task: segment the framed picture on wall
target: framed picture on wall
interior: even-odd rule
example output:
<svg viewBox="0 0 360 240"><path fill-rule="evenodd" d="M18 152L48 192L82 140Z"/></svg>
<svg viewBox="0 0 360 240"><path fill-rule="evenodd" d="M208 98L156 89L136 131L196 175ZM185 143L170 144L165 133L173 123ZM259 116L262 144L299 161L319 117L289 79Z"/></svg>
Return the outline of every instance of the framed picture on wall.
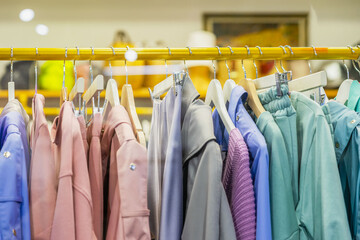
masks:
<svg viewBox="0 0 360 240"><path fill-rule="evenodd" d="M246 45L251 47L260 46L277 47L281 45L289 45L294 47L307 45L307 14L289 14L285 15L277 14L270 14L266 15L262 14L218 14L206 13L203 17L204 30L212 32L217 36L217 46L229 46L238 47Z"/></svg>

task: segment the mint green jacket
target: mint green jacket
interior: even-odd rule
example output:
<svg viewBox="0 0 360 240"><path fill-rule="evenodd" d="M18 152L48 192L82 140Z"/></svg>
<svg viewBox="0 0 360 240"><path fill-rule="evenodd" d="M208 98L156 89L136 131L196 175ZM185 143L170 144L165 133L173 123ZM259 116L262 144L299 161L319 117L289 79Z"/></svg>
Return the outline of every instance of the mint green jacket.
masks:
<svg viewBox="0 0 360 240"><path fill-rule="evenodd" d="M299 187L299 201L296 210L300 231L300 239L315 239L340 240L351 239L350 231L344 201L332 137L328 121L319 105L299 92L291 92L291 102L297 114L297 133L300 168Z"/></svg>
<svg viewBox="0 0 360 240"><path fill-rule="evenodd" d="M288 163L290 158L287 153L287 148L282 133L270 112L266 111L260 115L256 122L259 129L264 136L267 144L269 156L269 175L271 216L272 230L272 238L278 240L295 240L299 239L299 230L295 207L295 203L293 193L291 165Z"/></svg>

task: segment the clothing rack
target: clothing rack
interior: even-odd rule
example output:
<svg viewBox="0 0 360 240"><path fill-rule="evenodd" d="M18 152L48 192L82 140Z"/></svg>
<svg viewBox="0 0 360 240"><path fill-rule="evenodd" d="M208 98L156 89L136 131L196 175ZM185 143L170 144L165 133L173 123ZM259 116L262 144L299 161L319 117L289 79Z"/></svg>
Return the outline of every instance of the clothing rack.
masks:
<svg viewBox="0 0 360 240"><path fill-rule="evenodd" d="M275 60L279 59L286 60L339 60L348 59L357 60L360 56L360 48L358 47L311 47L291 47L244 47L196 48L189 47L185 48L130 48L137 53L137 60L220 60L243 59L268 60ZM125 54L129 48L39 48L0 48L0 60L12 60L16 61L25 60L30 60L34 61L41 60L120 60L125 60Z"/></svg>

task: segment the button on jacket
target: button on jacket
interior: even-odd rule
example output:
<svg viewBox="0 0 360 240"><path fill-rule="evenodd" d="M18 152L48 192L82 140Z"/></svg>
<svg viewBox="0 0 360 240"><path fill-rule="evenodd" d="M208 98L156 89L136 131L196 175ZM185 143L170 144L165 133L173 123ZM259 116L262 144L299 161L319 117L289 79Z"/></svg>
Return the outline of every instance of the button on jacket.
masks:
<svg viewBox="0 0 360 240"><path fill-rule="evenodd" d="M360 184L360 138L360 113L357 113L341 104L336 102L329 102L327 105L331 116L331 120L334 128L334 138L336 157L338 162L340 175L345 201L349 221L353 239L360 239L360 219L359 210Z"/></svg>
<svg viewBox="0 0 360 240"><path fill-rule="evenodd" d="M104 131L101 141L101 146L102 158L109 162L109 190L108 201L109 206L108 213L109 215L106 239L113 240L113 239L140 240L146 240L150 239L149 221L149 211L147 207L147 156L146 149L140 144L136 140L128 114L123 106L119 105L112 108L105 122Z"/></svg>
<svg viewBox="0 0 360 240"><path fill-rule="evenodd" d="M221 152L212 130L213 125L210 107L204 104L203 101L198 99L199 95L190 79L186 78L184 83L182 93L182 104L181 108L182 118L182 132L181 132L183 159L184 187L184 199L186 206L186 210L184 226L182 234L182 239L187 240L204 239L209 240L222 239L231 240L236 239L235 231L229 204L221 181L223 164L222 163Z"/></svg>
<svg viewBox="0 0 360 240"><path fill-rule="evenodd" d="M177 85L174 94L174 88L170 89L165 97L162 101L154 99L153 108L152 124L148 149L149 166L148 173L149 178L148 183L148 201L150 209L151 229L157 239L181 239L183 220L183 187L182 164L181 124L181 109L182 89L180 85Z"/></svg>
<svg viewBox="0 0 360 240"><path fill-rule="evenodd" d="M255 201L255 196L251 176L249 164L249 158L248 149L240 132L237 128L233 128L230 133L228 153L226 159L224 169L223 177L222 181L229 201L234 223L237 240L248 240L256 238L256 224Z"/></svg>
<svg viewBox="0 0 360 240"><path fill-rule="evenodd" d="M101 240L103 237L103 179L102 170L101 147L100 138L102 126L102 117L101 113L95 113L93 120L91 124L87 130L87 137L89 144L89 172L91 191L93 206L92 214L93 218L93 224L95 233L98 240Z"/></svg>
<svg viewBox="0 0 360 240"><path fill-rule="evenodd" d="M33 122L31 134L31 146L32 152L30 174L30 181L29 185L30 191L30 205L31 231L32 239L50 239L56 201L57 189L57 185L55 163L52 150L52 143L48 126L44 113L43 107L44 109L45 100L43 96L39 94L36 94L33 99L32 107L33 117Z"/></svg>
<svg viewBox="0 0 360 240"><path fill-rule="evenodd" d="M51 239L95 239L95 235L93 231L92 214L92 202L89 177L87 169L87 163L83 140L80 129L79 123L73 112L71 102L66 101L61 108L59 117L54 122L52 132L52 138L54 143L55 161L59 163L58 182L58 188Z"/></svg>
<svg viewBox="0 0 360 240"><path fill-rule="evenodd" d="M264 136L267 144L269 155L269 173L270 193L271 213L272 235L273 239L280 240L299 240L299 230L294 201L293 191L291 182L292 176L291 172L291 167L289 163L289 157L286 153L286 144L281 131L270 113L266 111L261 114L257 120L256 123L259 129Z"/></svg>
<svg viewBox="0 0 360 240"><path fill-rule="evenodd" d="M299 197L299 201L296 209L300 230L300 239L351 239L351 238L341 186L334 148L328 123L320 106L302 94L297 92L291 92L291 102L297 114L297 131L300 166Z"/></svg>
<svg viewBox="0 0 360 240"><path fill-rule="evenodd" d="M25 152L26 146L23 145L22 136L24 133L26 139L26 133L24 120L18 112L13 111L0 118L0 132L1 140L0 145L1 149L0 154L0 223L0 240L11 239L24 239L26 240L31 238L30 227L29 205L28 190L27 173Z"/></svg>

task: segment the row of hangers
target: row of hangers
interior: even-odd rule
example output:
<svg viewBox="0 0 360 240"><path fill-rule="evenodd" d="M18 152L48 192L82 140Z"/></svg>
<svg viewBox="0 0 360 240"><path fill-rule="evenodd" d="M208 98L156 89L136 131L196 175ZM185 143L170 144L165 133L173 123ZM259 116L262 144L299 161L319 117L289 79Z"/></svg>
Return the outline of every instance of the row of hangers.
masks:
<svg viewBox="0 0 360 240"><path fill-rule="evenodd" d="M104 89L104 76L100 74L93 78L92 61L89 59L89 67L91 84L85 92L85 79L80 77L78 80L77 77L76 64L74 59L74 67L75 83L67 98L67 89L65 86L65 63L67 56L67 48L65 48L65 57L63 67L63 79L60 100L60 107L66 101L74 102L75 99L78 98L79 107L78 111L73 104L73 109L76 116L83 115L87 119L86 112L87 114L86 108L91 101L92 107L92 118L95 113L102 113L103 117L103 124L105 124L111 109L116 106L121 105L125 108L129 115L135 136L138 142L144 146L146 146L146 142L145 135L136 112L134 97L132 87L128 82L128 75L126 61L125 59L126 80L126 84L123 85L121 95L121 102L119 99L118 87L116 81L113 79L112 74L111 62L109 60L110 74L110 78L107 83L105 93L104 107L100 108L100 94ZM8 101L15 99L15 85L13 79L13 48L11 48L10 79L8 86ZM37 61L35 61L35 94L37 94L37 65ZM97 108L95 105L95 96L97 96ZM78 56L80 55L78 46L76 47ZM115 51L113 47L111 47L114 57L115 55ZM92 54L94 56L94 50L91 46ZM36 47L36 55L38 51Z"/></svg>
<svg viewBox="0 0 360 240"><path fill-rule="evenodd" d="M248 104L258 118L265 110L260 101L258 93L265 91L273 86L277 86L277 93L280 98L281 96L281 84L287 84L290 92L295 91L302 92L309 97L313 97L316 102L321 103L321 88L327 85L327 77L325 71L320 71L313 74L309 60L308 63L310 74L296 79L292 79L292 72L287 70L283 67L282 60L280 60L280 64L282 71L281 73L277 67L276 60L274 60L276 72L277 73L258 78L258 70L254 59L253 64L256 70L256 79L252 80L247 78L245 69L242 58L241 62L244 74L244 78L241 79L238 84L243 87L248 94ZM225 64L228 70L228 78L222 89L220 81L216 77L216 69L213 61L214 74L214 78L210 81L205 98L205 104L210 105L214 105L218 112L221 119L224 124L227 131L229 132L236 127L228 115L226 104L230 99L231 91L238 85L230 77L230 70L226 60L225 59ZM178 84L183 84L184 77L188 72L185 60L184 61L186 72L175 73L155 86L153 92L149 89L150 94L152 99L157 99L171 88ZM287 54L286 47L290 50L291 55L294 54L290 45L280 46L283 50L285 55ZM309 90L319 89L318 99L314 93ZM256 46L259 50L260 55L263 55L261 48L262 47ZM246 46L248 57L250 54L250 50L248 46ZM316 48L312 46L315 56L317 56ZM220 56L221 54L220 47L216 47ZM233 49L229 46L228 46L232 55L233 53ZM360 72L356 67L353 60L352 63L357 71ZM192 53L190 47L188 47L190 56ZM351 46L348 46L353 53L355 53ZM352 80L346 82L351 84ZM169 48L169 53L171 56L171 52Z"/></svg>
<svg viewBox="0 0 360 240"><path fill-rule="evenodd" d="M126 60L125 61L126 83L122 88L122 92L121 103L119 100L118 90L116 81L112 77L112 72L111 63L109 60L110 78L107 82L104 105L102 109L100 106L100 94L104 89L104 79L103 75L99 75L93 80L92 63L89 59L89 67L91 82L90 86L85 92L85 79L81 78L77 79L76 65L74 60L75 85L70 92L68 101L72 102L78 97L79 109L77 112L74 106L74 111L77 115L82 114L86 114L86 107L91 102L93 110L93 114L97 112L102 112L105 122L111 108L121 104L125 107L129 115L135 135L138 141L145 146L145 136L136 112L134 97L131 85L128 82L128 76ZM291 71L286 71L282 64L282 60L280 60L280 65L283 72L280 72L277 67L276 60L274 60L276 73L264 77L258 78L258 70L254 59L253 64L256 70L256 79L252 80L247 78L246 71L242 58L241 62L244 76L238 83L248 92L248 104L258 118L261 113L265 111L259 99L257 94L264 91L273 86L277 86L279 98L281 94L280 87L283 84L287 84L290 91L295 91L307 93L310 90L323 88L327 84L327 80L325 71L312 73L310 62L308 62L310 73L309 75L293 80ZM232 89L238 85L230 78L230 69L225 59L225 64L228 70L228 78L222 90L220 81L216 77L216 69L213 61L214 77L209 84L205 100L206 104L215 106L228 132L230 132L235 127L228 114L225 102L229 101ZM184 62L185 71L175 73L168 77L167 63L165 59L166 75L166 79L155 86L153 91L149 90L151 99L158 99L163 94L167 92L173 86L184 83L185 76L189 74L185 59ZM13 50L11 47L11 55L10 80L8 84L8 91L9 101L15 98L15 88L13 78ZM65 86L65 61L67 57L67 47L65 52L63 81L60 98L60 107L67 99L67 90ZM37 93L37 61L35 61L35 93ZM348 79L340 86L339 91L353 81L349 79L349 71L348 73ZM280 46L287 55L286 48L290 50L291 56L294 53L289 45L284 46ZM95 106L95 97L97 94L98 106ZM248 57L250 54L250 48L246 46ZM261 48L257 45L260 55L263 55ZM316 48L312 46L315 56L317 56ZM221 54L220 47L216 47L220 56ZM192 53L191 48L188 46L190 56ZM111 47L114 57L116 51ZM351 46L348 46L353 53L355 53ZM80 55L78 46L77 48L77 55ZM169 56L172 52L168 46ZM232 55L233 49L228 46ZM360 72L352 61L355 68L360 74ZM94 50L91 46L92 54L94 56ZM36 55L38 51L36 47Z"/></svg>

